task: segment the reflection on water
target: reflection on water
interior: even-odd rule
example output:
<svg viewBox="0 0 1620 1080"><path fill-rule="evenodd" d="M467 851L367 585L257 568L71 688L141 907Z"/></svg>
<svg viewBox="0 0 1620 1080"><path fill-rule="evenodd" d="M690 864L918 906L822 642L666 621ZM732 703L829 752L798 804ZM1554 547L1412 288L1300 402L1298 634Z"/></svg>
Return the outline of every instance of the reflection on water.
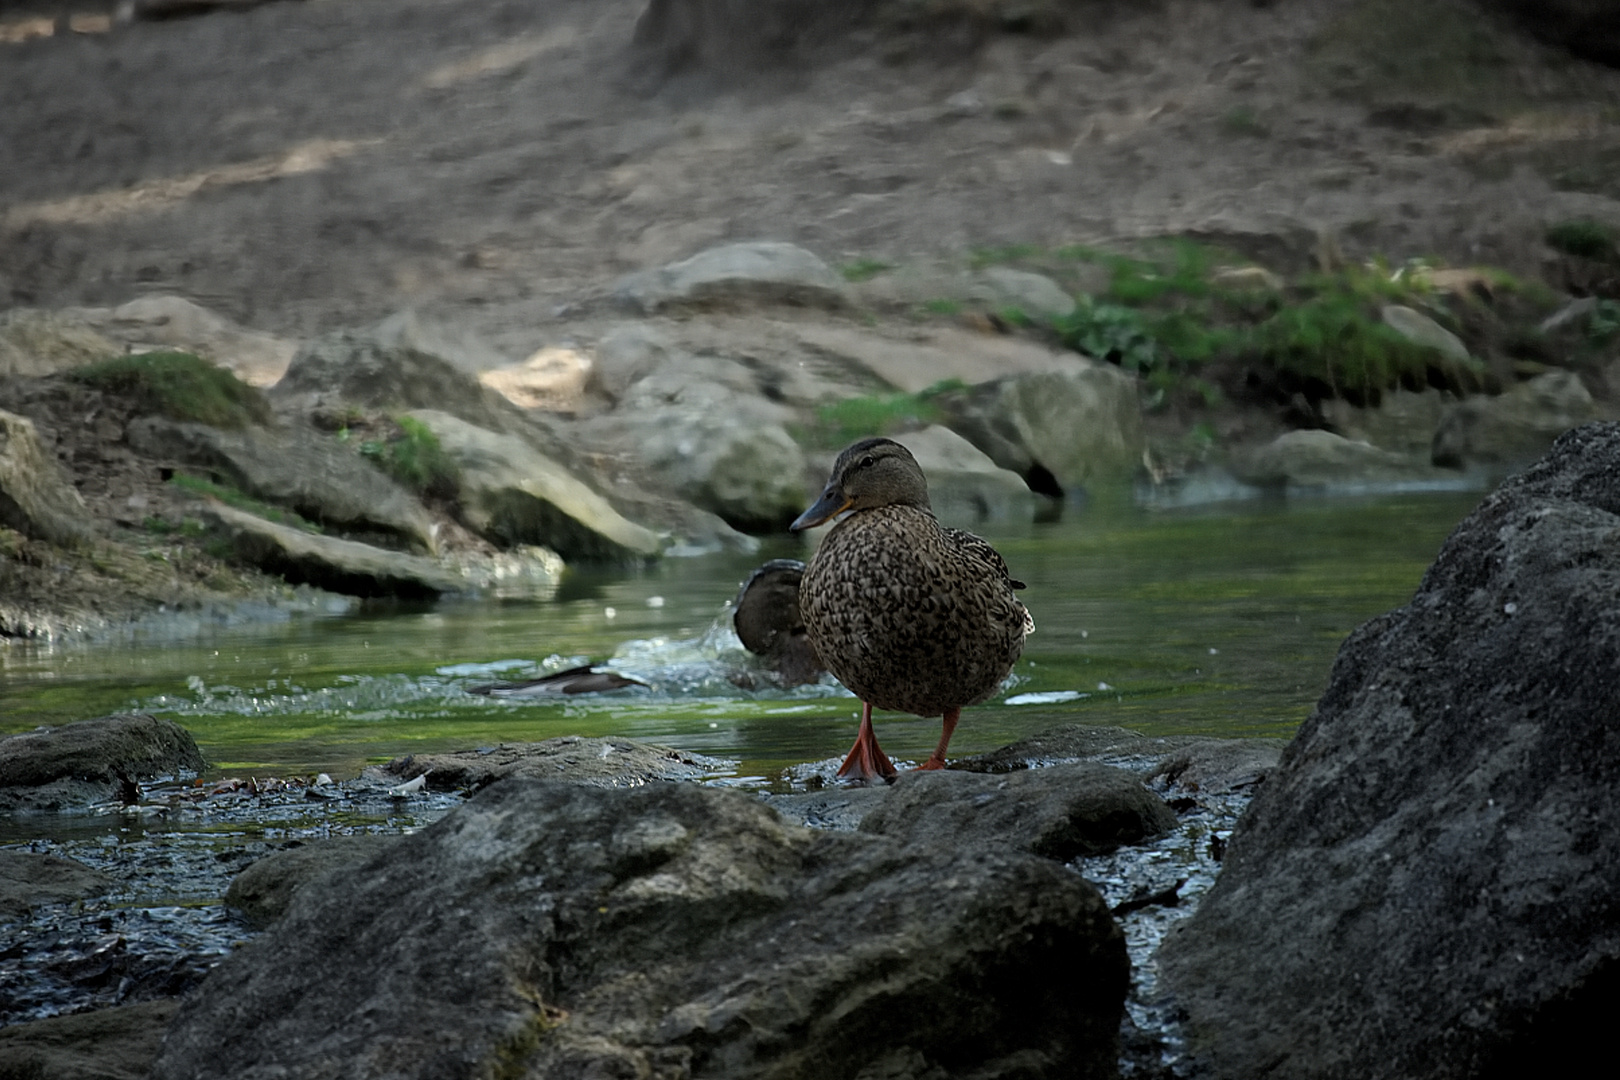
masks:
<svg viewBox="0 0 1620 1080"><path fill-rule="evenodd" d="M399 754L577 734L632 736L738 760L740 776L773 776L787 765L841 754L854 735L859 705L832 682L792 690L742 689L731 678L754 663L730 632L727 606L740 581L765 558L806 554L787 543L757 555L672 559L641 572L572 571L553 600L527 603L457 601L218 633L204 640L47 648L14 645L0 650L0 732L136 707L172 717L190 729L217 770L354 775L363 763ZM1286 735L1310 712L1341 639L1362 620L1407 600L1442 541L1479 496L1449 494L1182 510L1102 509L992 537L1019 579L1038 626L1004 696L967 711L951 749L964 757L1063 722L1120 725L1155 734ZM594 696L493 698L466 693L468 686L603 661L647 684ZM920 761L938 740L938 721L880 713L879 734L891 755Z"/></svg>

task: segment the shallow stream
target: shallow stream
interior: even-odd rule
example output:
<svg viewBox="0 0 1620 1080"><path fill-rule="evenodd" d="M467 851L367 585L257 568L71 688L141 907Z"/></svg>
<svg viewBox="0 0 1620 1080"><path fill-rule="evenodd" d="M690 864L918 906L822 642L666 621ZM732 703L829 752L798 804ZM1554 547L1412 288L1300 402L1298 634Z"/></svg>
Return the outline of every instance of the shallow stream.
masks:
<svg viewBox="0 0 1620 1080"><path fill-rule="evenodd" d="M0 1024L183 992L250 932L219 904L229 879L255 857L296 842L337 833L414 831L455 806L455 796L391 796L385 784L355 779L363 765L406 753L458 749L571 734L632 736L722 758L715 783L785 790L790 767L842 755L854 737L859 704L833 682L787 690L738 688L761 674L730 632L728 604L743 579L766 558L808 555L784 543L755 555L671 559L639 572L572 570L553 597L522 602L460 601L177 636L171 632L114 644L0 647L0 734L128 709L164 714L191 730L211 766L205 789L156 785L139 806L107 806L71 815L0 815L0 845L72 857L119 877L121 890L83 903L46 905L0 931ZM1092 508L1061 522L988 533L1007 559L1038 625L1005 693L966 712L951 747L953 758L991 749L1062 723L1126 726L1146 735L1289 736L1312 709L1342 638L1364 619L1407 601L1448 532L1478 501L1477 493L1359 499L1253 503L1198 509ZM1176 1064L1176 1027L1153 1005L1154 949L1170 923L1190 912L1215 875L1210 838L1229 833L1244 799L1203 799L1174 837L1076 864L1114 904L1185 881L1180 908L1148 907L1123 919L1136 973L1129 1015L1160 1068ZM598 661L648 684L602 694L499 699L467 693L467 687ZM924 758L938 738L938 721L878 714L879 737L896 762ZM309 787L265 778L331 776Z"/></svg>
<svg viewBox="0 0 1620 1080"><path fill-rule="evenodd" d="M784 542L756 555L670 559L640 572L573 570L550 599L519 602L457 601L225 630L181 641L158 635L110 645L0 648L0 734L131 708L171 717L191 731L217 775L329 773L340 779L394 755L576 734L631 736L734 760L738 779L775 780L786 766L839 754L854 737L859 705L835 685L743 691L727 677L747 672L750 661L729 631L728 603L752 568L770 557L808 555ZM1477 493L1238 504L1194 510L1091 508L1064 521L989 534L1028 589L1023 595L1038 624L1006 694L967 712L952 744L953 757L987 750L1061 722L1126 726L1148 734L1289 735L1313 707L1340 641L1360 622L1408 599L1446 534L1478 500ZM466 687L589 662L602 661L649 684L600 695L501 699L467 694ZM920 760L938 739L938 721L879 714L879 733L890 755Z"/></svg>

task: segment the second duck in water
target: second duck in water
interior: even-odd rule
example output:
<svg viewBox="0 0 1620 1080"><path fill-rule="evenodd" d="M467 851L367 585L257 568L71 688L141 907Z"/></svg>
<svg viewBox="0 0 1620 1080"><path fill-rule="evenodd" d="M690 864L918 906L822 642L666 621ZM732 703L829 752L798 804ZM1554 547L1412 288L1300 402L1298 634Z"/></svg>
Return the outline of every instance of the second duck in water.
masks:
<svg viewBox="0 0 1620 1080"><path fill-rule="evenodd" d="M894 777L896 769L878 745L870 720L873 708L943 717L943 732L936 749L920 769L942 769L947 747L963 707L987 700L1011 671L1034 622L1014 591L1025 586L1010 577L1004 560L987 542L970 533L940 525L930 510L926 479L908 449L889 439L871 438L852 445L839 456L820 499L790 526L796 532L848 513L823 539L800 583L799 601L809 641L825 666L864 703L858 738L838 774L867 779Z"/></svg>

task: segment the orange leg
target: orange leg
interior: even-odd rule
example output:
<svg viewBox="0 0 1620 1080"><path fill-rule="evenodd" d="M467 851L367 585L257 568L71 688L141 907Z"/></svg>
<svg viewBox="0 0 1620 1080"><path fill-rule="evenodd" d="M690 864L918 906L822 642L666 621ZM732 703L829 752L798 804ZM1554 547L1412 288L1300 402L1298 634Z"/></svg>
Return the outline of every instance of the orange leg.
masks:
<svg viewBox="0 0 1620 1080"><path fill-rule="evenodd" d="M856 742L838 771L840 777L846 776L867 781L878 779L890 780L897 775L897 770L879 746L871 722L872 706L863 701L863 713Z"/></svg>
<svg viewBox="0 0 1620 1080"><path fill-rule="evenodd" d="M943 769L946 764L945 754L949 743L960 716L961 708L955 708L946 712L943 717L943 730L941 738L934 752L922 765L918 766L918 770L934 770Z"/></svg>

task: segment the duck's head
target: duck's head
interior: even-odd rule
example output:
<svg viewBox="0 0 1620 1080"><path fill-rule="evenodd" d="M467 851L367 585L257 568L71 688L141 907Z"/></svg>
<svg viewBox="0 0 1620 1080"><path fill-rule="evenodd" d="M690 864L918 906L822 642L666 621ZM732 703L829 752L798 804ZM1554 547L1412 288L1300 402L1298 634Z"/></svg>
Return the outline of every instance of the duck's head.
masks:
<svg viewBox="0 0 1620 1080"><path fill-rule="evenodd" d="M926 480L915 459L904 446L885 438L869 438L853 444L840 454L820 498L791 524L790 529L795 532L816 526L846 511L857 511L895 505L910 506L926 510L930 508Z"/></svg>

